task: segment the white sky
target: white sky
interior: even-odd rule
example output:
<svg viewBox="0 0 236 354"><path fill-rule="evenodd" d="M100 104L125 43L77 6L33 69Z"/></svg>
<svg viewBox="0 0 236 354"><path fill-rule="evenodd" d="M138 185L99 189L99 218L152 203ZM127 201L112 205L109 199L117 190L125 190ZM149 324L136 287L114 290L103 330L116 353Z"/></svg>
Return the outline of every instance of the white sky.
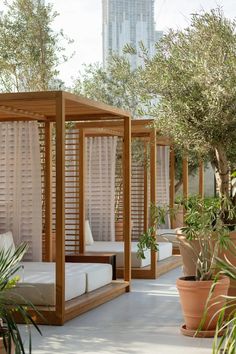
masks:
<svg viewBox="0 0 236 354"><path fill-rule="evenodd" d="M56 11L60 13L55 23L57 28L62 28L67 35L74 39L74 43L71 47L76 53L70 62L61 66L61 77L68 85L71 81L71 77L76 77L79 70L81 70L83 62L87 64L97 62L102 62L102 0L51 0ZM184 28L188 24L191 13L198 12L202 9L209 10L219 5L223 8L225 16L231 18L236 17L236 0L155 0L155 21L157 30L166 30L169 28Z"/></svg>
<svg viewBox="0 0 236 354"><path fill-rule="evenodd" d="M54 9L60 14L55 21L55 29L62 29L71 38L75 40L68 50L68 53L76 52L75 56L66 64L61 65L60 69L61 73L61 78L69 85L71 82L71 77L76 77L78 73L82 68L83 63L87 64L97 62L102 62L102 0L45 0L50 2L54 5ZM157 30L166 30L169 28L184 28L188 24L191 13L198 12L202 9L207 10L214 8L218 5L222 7L226 17L232 18L236 17L236 0L155 0L155 21ZM3 0L0 0L0 10L2 6Z"/></svg>

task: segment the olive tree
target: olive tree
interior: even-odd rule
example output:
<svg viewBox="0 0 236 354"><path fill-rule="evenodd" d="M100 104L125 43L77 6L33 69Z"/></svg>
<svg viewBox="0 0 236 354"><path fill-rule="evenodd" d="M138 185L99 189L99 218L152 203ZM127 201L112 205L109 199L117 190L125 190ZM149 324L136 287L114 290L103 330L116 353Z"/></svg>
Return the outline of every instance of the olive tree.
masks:
<svg viewBox="0 0 236 354"><path fill-rule="evenodd" d="M156 53L152 59L145 58L145 67L143 73L143 80L153 96L160 95L161 99L159 104L152 107L152 114L157 117L156 124L163 132L171 135L177 145L187 152L193 153L202 158L209 158L215 168L216 179L220 195L229 196L230 190L230 168L234 169L236 158L236 32L236 22L225 18L221 10L217 8L209 12L192 15L191 24L184 30L170 30L156 46Z"/></svg>
<svg viewBox="0 0 236 354"><path fill-rule="evenodd" d="M5 1L5 8L3 13L0 17L0 90L9 92L14 91L28 91L47 90L59 85L59 81L57 77L58 73L58 64L67 59L64 53L63 41L69 42L71 41L64 36L63 32L55 32L52 28L53 21L58 14L55 12L50 4L46 5L40 0L15 0L11 2Z"/></svg>

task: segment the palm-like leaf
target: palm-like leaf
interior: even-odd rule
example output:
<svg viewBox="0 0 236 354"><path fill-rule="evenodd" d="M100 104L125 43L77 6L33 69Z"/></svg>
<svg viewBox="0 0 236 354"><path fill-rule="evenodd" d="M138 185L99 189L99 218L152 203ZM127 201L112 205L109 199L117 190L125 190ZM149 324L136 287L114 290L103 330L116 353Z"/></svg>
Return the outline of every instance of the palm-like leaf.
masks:
<svg viewBox="0 0 236 354"><path fill-rule="evenodd" d="M0 329L4 338L4 344L9 354L11 351L12 341L14 344L16 349L16 353L21 353L25 354L24 344L17 324L14 317L14 312L18 312L21 316L23 321L27 326L29 335L29 354L32 350L31 341L31 330L30 325L32 324L41 335L40 330L29 313L28 308L32 309L37 312L37 311L33 304L20 296L13 293L12 290L18 280L13 278L21 267L20 262L28 248L27 244L23 243L13 252L12 249L5 251L0 249L0 317L3 325L0 325Z"/></svg>

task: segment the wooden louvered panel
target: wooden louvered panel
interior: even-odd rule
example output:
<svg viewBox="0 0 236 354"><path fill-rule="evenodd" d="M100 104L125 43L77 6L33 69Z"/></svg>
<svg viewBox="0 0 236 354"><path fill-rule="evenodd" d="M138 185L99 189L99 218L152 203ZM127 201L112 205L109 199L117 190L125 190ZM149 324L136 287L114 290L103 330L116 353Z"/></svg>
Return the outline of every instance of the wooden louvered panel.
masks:
<svg viewBox="0 0 236 354"><path fill-rule="evenodd" d="M41 179L42 197L42 259L45 260L45 123L39 123L39 137L40 145L41 165Z"/></svg>
<svg viewBox="0 0 236 354"><path fill-rule="evenodd" d="M132 161L131 190L131 208L132 230L132 240L138 240L139 237L144 231L145 224L144 207L147 197L145 189L145 163L144 159L145 153L145 143L140 139L132 139ZM122 171L122 142L120 141L117 148L117 153L118 157L116 165L116 201L119 200L117 203L116 218L117 219L122 221L123 215L123 194ZM116 229L116 240L118 241L123 239L123 228L118 226ZM136 148L139 148L138 154Z"/></svg>
<svg viewBox="0 0 236 354"><path fill-rule="evenodd" d="M65 250L66 254L73 252L74 254L79 252L79 179L80 181L79 174L79 129L74 127L72 128L67 128L66 130L65 143L66 141L65 152Z"/></svg>

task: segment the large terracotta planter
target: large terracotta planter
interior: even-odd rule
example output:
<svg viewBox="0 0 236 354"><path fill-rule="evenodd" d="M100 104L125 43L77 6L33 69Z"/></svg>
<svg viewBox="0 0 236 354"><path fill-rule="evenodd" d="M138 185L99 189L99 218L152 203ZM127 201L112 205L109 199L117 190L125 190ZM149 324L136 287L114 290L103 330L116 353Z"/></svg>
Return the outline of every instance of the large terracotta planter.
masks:
<svg viewBox="0 0 236 354"><path fill-rule="evenodd" d="M185 324L187 329L196 331L200 324L203 317L205 307L213 281L195 281L193 277L183 277L178 279L176 284L179 292L180 298ZM208 308L206 321L202 327L202 331L213 331L216 327L217 320L219 315L214 316L218 310L221 310L225 303L225 299L221 295L227 295L228 290L229 286L229 277L222 277L218 282L215 287L210 300L208 304Z"/></svg>
<svg viewBox="0 0 236 354"><path fill-rule="evenodd" d="M7 354L7 352L4 346L3 339L3 337L0 337L0 354ZM15 354L15 347L13 343L12 342L11 350L11 354Z"/></svg>
<svg viewBox="0 0 236 354"><path fill-rule="evenodd" d="M177 238L179 242L179 247L183 262L183 272L185 276L190 276L195 275L196 271L196 263L197 257L189 246L189 241L187 241L185 235L181 234L181 230L180 228L177 232ZM225 250L222 254L219 254L220 259L221 257L223 260L225 255L236 268L236 258L229 250ZM231 279L230 282L229 295L236 296L236 281L235 281ZM231 233L230 231L230 238L236 248L236 232L232 231ZM191 243L196 251L200 250L200 248L197 240L192 240Z"/></svg>

